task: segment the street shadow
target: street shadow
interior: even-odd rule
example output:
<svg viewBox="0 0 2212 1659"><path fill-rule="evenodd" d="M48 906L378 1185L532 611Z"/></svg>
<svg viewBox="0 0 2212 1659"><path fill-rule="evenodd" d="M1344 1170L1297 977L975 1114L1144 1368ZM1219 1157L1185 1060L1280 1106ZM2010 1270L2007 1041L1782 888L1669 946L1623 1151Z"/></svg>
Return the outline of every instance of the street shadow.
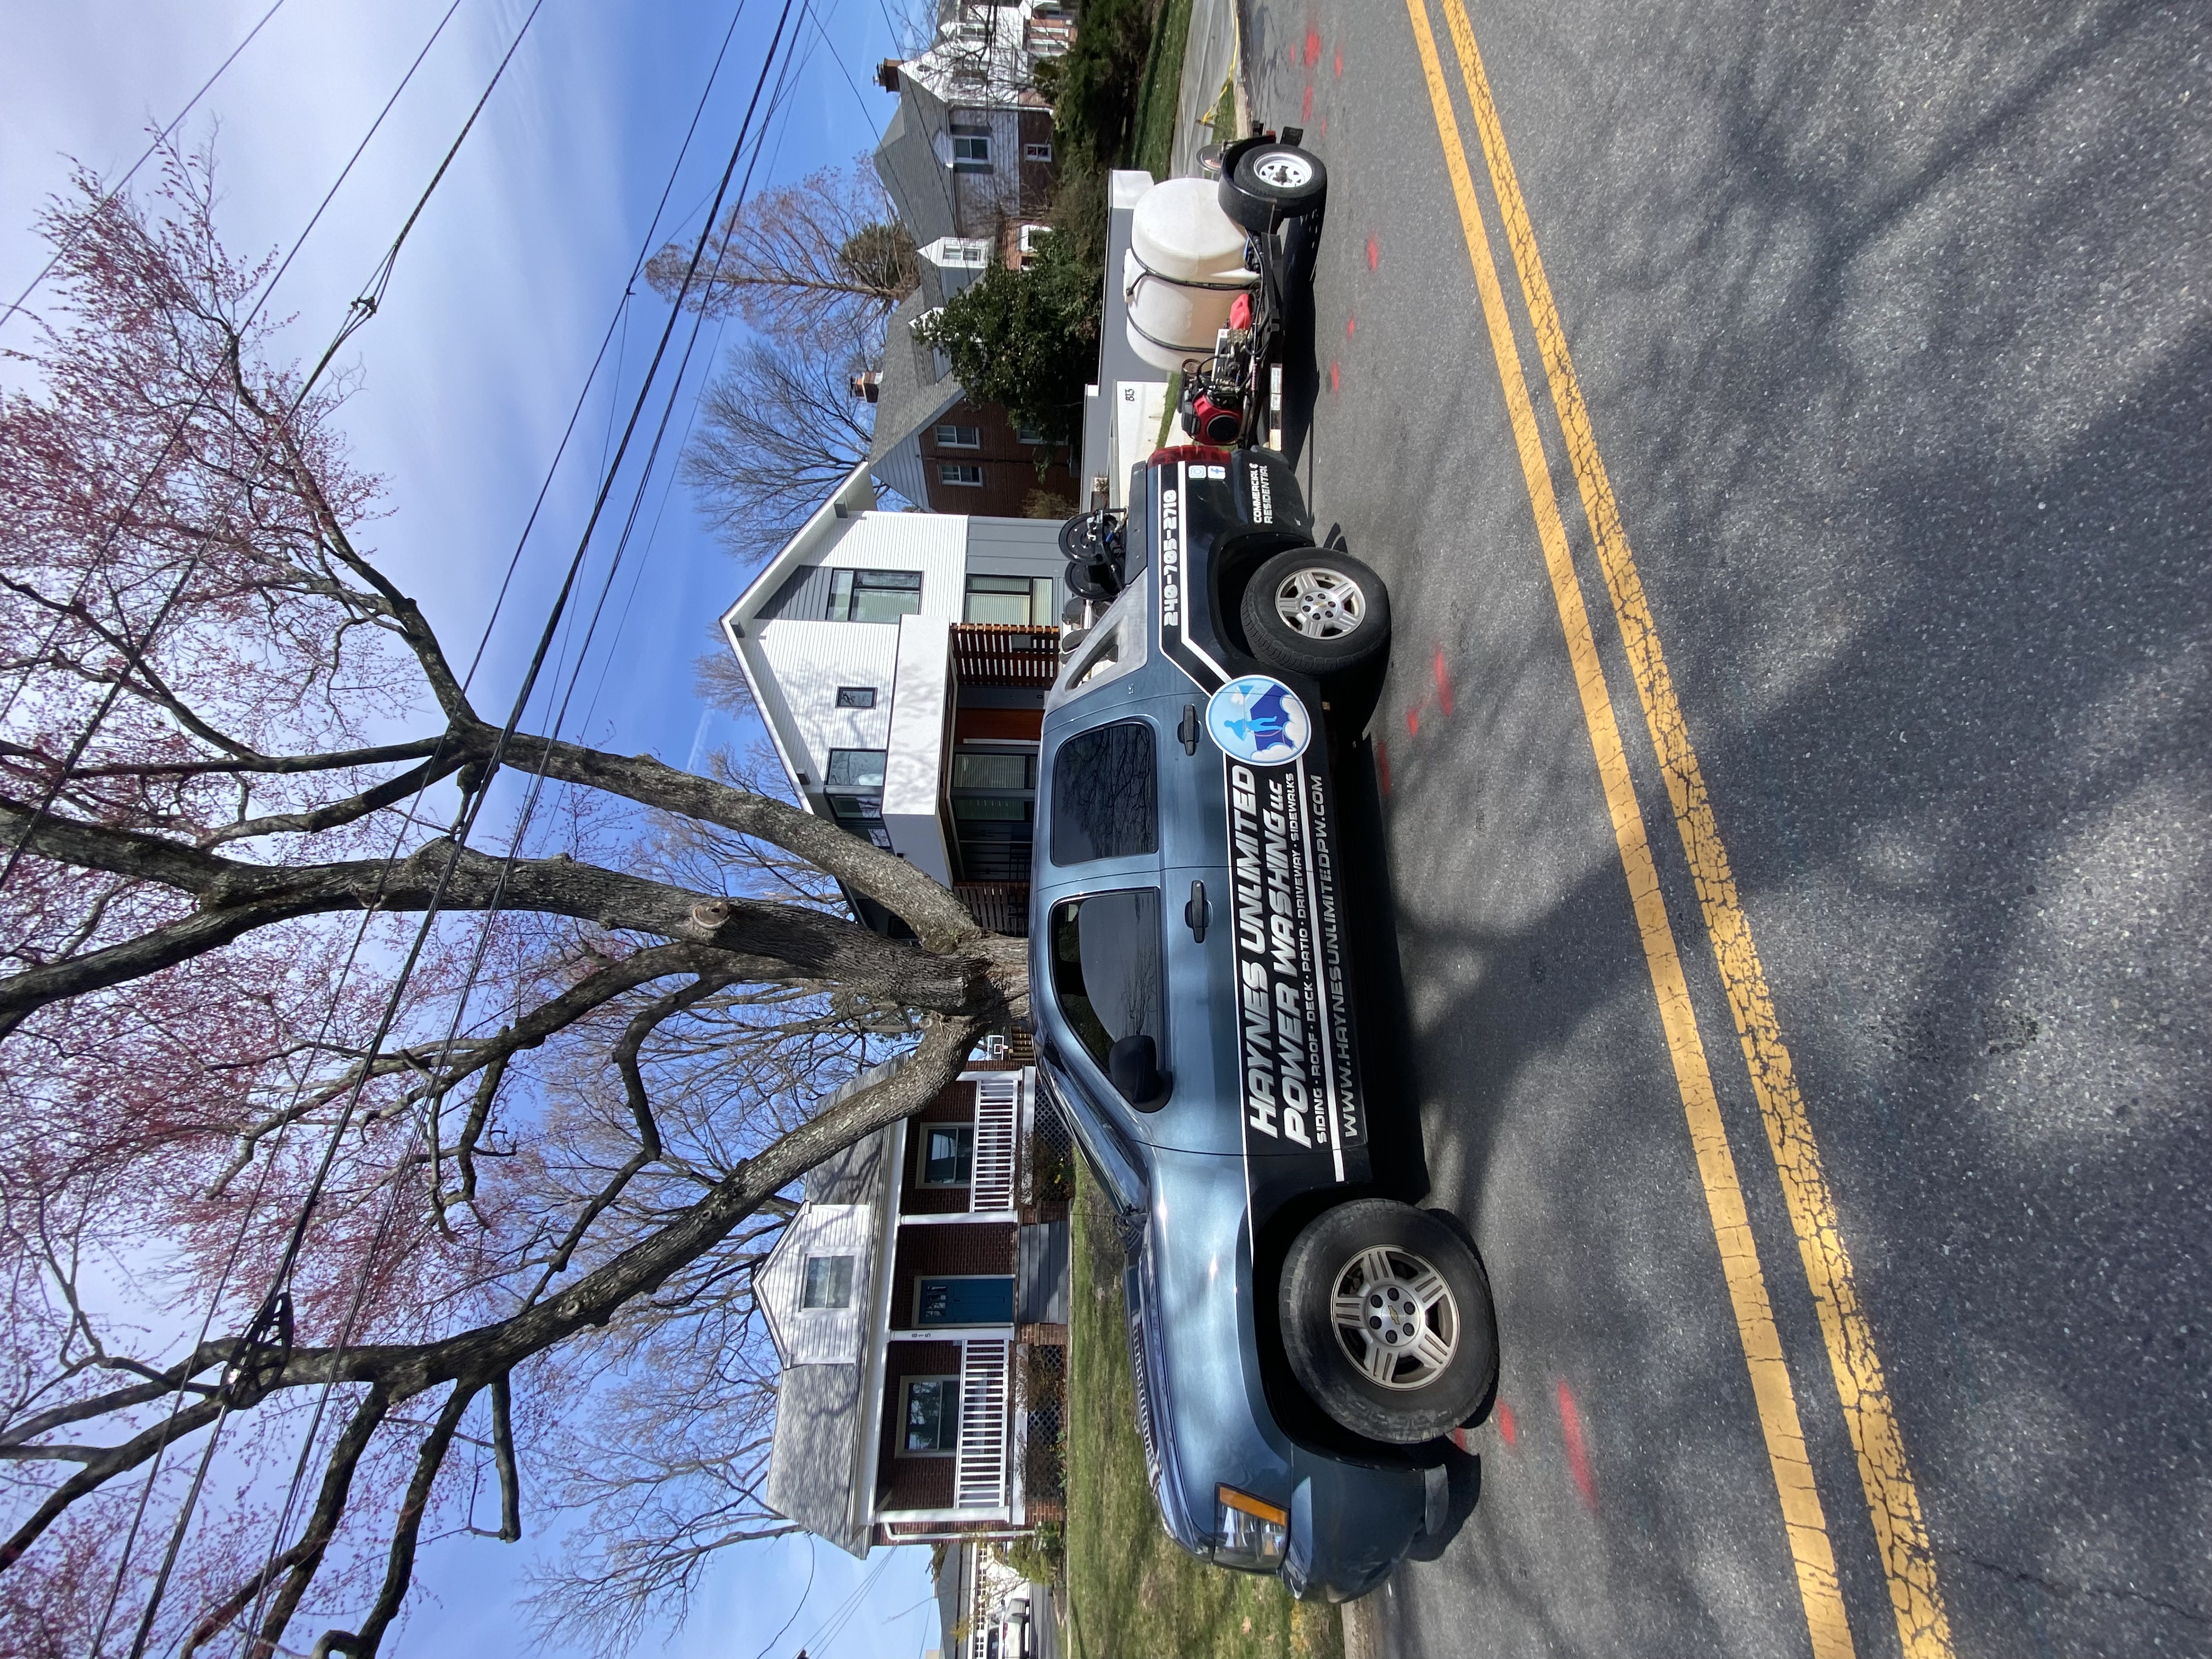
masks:
<svg viewBox="0 0 2212 1659"><path fill-rule="evenodd" d="M2212 1382L2201 1310L2212 1291L2193 1219L2212 1199L2204 915L2212 910L2212 334L2181 270L2147 264L2144 203L2193 165L2181 130L2137 116L2100 125L2077 105L2160 86L2180 33L2148 7L2085 10L2049 50L1960 46L1957 73L1918 105L1911 145L1808 147L1814 112L1845 133L1828 60L1790 27L1735 18L1727 53L1650 40L1642 82L1677 82L1717 125L1679 143L1627 94L1577 116L1592 146L1521 158L1604 452L1844 1218L1944 1565L1954 1626L2039 1650L2148 1651L2200 1643L2212 1599L2191 1495L2212 1486L2212 1443L2191 1410ZM1391 398L1334 428L1309 495L1358 531L1358 552L1454 654L1453 764L1405 765L1425 666L1401 659L1377 726L1400 763L1380 802L1374 743L1358 749L1367 796L1340 783L1364 919L1391 944L1360 954L1362 1029L1376 1088L1422 1109L1418 1154L1476 1235L1528 1240L1498 1272L1505 1348L1605 1385L1607 1433L1589 1454L1608 1525L1592 1571L1716 1622L1713 1563L1652 1540L1714 1540L1698 1500L1772 1488L1760 1462L1701 1432L1743 1415L1744 1366L1702 1224L1683 1227L1680 1195L1698 1190L1610 836L1573 849L1588 867L1553 884L1564 827L1605 823L1523 494L1504 468L1495 501L1452 495L1476 441L1506 447L1496 385L1425 342L1390 361ZM1560 497L1797 1388L1852 1607L1887 1607L1846 1431L1694 893L1569 475ZM1510 1514L1498 1519L1483 1589L1559 1651L1583 1647ZM1522 54L1573 56L1570 22L1523 8L1485 33L1509 100ZM2097 136L2027 167L2023 146L2056 120ZM1340 248L1322 253L1322 304L1359 274ZM1358 159L1330 155L1340 190L1359 180ZM1540 378L1536 415L1559 453Z"/></svg>

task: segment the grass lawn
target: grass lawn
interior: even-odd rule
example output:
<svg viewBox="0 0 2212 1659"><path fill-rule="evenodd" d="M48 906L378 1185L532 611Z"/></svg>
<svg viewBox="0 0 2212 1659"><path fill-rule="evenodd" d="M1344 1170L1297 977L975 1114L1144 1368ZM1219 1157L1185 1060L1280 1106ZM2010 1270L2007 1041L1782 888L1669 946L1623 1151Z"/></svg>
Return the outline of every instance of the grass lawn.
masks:
<svg viewBox="0 0 2212 1659"><path fill-rule="evenodd" d="M1147 1485L1135 1415L1121 1285L1121 1256L1106 1202L1079 1161L1076 1201L1073 1206L1071 1367L1067 1394L1066 1580L1070 1605L1068 1649L1075 1659L1341 1659L1341 1626L1334 1607L1294 1602L1277 1580L1216 1569L1189 1556L1166 1535Z"/></svg>

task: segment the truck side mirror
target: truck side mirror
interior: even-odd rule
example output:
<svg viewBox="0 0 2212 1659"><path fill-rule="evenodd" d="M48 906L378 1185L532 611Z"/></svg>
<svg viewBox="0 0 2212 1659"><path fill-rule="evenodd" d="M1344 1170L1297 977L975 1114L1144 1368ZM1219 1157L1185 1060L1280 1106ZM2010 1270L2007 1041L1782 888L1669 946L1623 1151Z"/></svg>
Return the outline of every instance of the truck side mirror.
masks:
<svg viewBox="0 0 2212 1659"><path fill-rule="evenodd" d="M1115 1089L1134 1109L1150 1112L1164 1105L1170 1089L1170 1079L1158 1069L1157 1047L1151 1036L1138 1034L1116 1041L1109 1050L1108 1073Z"/></svg>

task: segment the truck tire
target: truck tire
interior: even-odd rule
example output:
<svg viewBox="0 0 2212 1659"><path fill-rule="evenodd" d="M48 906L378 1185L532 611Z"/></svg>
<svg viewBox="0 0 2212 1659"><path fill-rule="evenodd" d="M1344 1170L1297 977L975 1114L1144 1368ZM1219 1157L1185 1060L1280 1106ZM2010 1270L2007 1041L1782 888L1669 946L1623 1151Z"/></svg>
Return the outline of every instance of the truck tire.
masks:
<svg viewBox="0 0 2212 1659"><path fill-rule="evenodd" d="M1317 157L1295 145L1276 143L1259 145L1246 151L1218 187L1218 201L1224 212L1237 224L1256 235L1272 233L1285 220L1315 213L1324 204L1327 191L1327 171Z"/></svg>
<svg viewBox="0 0 2212 1659"><path fill-rule="evenodd" d="M1474 1253L1452 1230L1409 1206L1380 1198L1343 1203L1324 1212L1298 1234L1285 1259L1279 1290L1280 1327L1287 1358L1301 1386L1332 1421L1370 1440L1393 1446L1434 1441L1468 1418L1495 1389L1498 1364L1495 1314L1486 1276Z"/></svg>
<svg viewBox="0 0 2212 1659"><path fill-rule="evenodd" d="M1321 548L1292 549L1273 556L1255 571L1244 590L1239 611L1251 653L1269 666L1326 679L1375 660L1388 647L1391 629L1388 592L1380 578L1364 564L1344 554Z"/></svg>

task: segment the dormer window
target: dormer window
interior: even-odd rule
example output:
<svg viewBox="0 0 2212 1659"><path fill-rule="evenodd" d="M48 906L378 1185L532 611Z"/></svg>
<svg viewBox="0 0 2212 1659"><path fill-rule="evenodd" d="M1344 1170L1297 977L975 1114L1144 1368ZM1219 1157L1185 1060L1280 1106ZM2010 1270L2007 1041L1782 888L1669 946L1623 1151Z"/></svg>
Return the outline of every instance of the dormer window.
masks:
<svg viewBox="0 0 2212 1659"><path fill-rule="evenodd" d="M807 1310L843 1310L851 1306L854 1257L848 1255L830 1256L809 1256L805 1262L801 1307Z"/></svg>

